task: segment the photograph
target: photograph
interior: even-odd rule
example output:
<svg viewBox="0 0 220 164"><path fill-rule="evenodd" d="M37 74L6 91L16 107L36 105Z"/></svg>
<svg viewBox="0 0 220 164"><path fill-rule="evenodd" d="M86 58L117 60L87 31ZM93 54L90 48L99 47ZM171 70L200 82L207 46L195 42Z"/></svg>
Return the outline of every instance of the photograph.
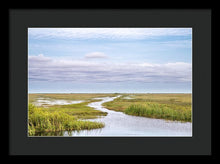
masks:
<svg viewBox="0 0 220 164"><path fill-rule="evenodd" d="M28 27L27 32L27 72L28 82L27 136L30 137L193 137L193 124L192 115L193 111L192 96L192 71L193 46L192 42L193 28L189 27Z"/></svg>

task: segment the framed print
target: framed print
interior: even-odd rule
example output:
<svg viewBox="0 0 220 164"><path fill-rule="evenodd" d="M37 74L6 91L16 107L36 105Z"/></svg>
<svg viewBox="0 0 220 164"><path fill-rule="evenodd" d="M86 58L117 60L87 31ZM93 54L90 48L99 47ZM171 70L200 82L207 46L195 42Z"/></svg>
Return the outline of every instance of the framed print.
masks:
<svg viewBox="0 0 220 164"><path fill-rule="evenodd" d="M102 9L90 10L86 9L50 10L16 10L9 11L10 39L10 154L15 155L211 155L211 10L151 10L143 9L137 10Z"/></svg>

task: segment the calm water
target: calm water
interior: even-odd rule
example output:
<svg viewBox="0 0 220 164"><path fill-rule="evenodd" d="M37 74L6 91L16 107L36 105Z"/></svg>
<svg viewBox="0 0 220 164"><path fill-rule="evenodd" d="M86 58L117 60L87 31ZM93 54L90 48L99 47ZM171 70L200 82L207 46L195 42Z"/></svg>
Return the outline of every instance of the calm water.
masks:
<svg viewBox="0 0 220 164"><path fill-rule="evenodd" d="M107 137L116 136L151 136L165 136L169 137L174 136L187 136L191 137L192 135L192 123L186 122L188 123L183 123L175 121L168 121L160 119L155 119L143 117L127 115L121 112L118 112L106 109L107 108L102 107L102 103L114 100L114 99L118 97L109 97L99 98L103 100L102 101L90 103L91 104L87 105L101 111L108 112L108 115L95 119L88 119L91 121L97 121L105 123L105 127L100 129L86 130L67 132L63 132L59 135L66 136L103 136Z"/></svg>

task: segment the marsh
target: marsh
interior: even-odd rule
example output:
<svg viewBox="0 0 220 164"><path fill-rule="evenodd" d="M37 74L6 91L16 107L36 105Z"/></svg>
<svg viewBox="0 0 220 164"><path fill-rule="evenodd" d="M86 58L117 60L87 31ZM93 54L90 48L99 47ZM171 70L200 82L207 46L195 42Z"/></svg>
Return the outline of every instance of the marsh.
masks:
<svg viewBox="0 0 220 164"><path fill-rule="evenodd" d="M159 119L142 116L129 115L124 112L117 109L117 105L112 105L116 107L114 111L111 105L111 111L102 105L104 104L114 104L118 102L122 103L129 105L137 103L145 104L149 102L156 102L160 104L165 104L163 103L172 104L179 104L179 111L181 106L185 109L185 106L190 105L190 94L134 94L132 99L125 99L122 97L128 97L128 94L62 94L30 94L29 96L32 103L39 100L39 97L42 101L43 97L48 101L49 98L52 101L56 102L73 99L73 102L77 101L80 97L84 103L75 104L71 105L70 104L60 105L51 104L48 102L49 107L45 107L41 106L45 111L52 113L56 111L61 111L75 117L80 121L86 121L98 123L102 123L103 126L95 126L88 129L84 128L69 130L58 130L61 132L47 132L43 131L35 133L35 136L107 136L105 137L112 136L152 136L156 137L163 136L169 137L176 136L185 136L192 137L192 121L181 121L166 119ZM169 97L174 97L171 101ZM63 98L58 101L57 98ZM177 102L175 103L173 99Z"/></svg>

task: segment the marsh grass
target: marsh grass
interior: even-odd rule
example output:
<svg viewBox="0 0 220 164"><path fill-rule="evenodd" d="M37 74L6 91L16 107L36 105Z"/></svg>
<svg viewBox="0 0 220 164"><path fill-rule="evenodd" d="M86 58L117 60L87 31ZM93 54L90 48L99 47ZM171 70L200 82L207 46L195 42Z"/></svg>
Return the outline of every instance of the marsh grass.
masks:
<svg viewBox="0 0 220 164"><path fill-rule="evenodd" d="M32 104L28 104L28 132L29 136L34 136L36 132L37 133L42 132L53 132L66 130L67 131L75 130L90 129L100 128L105 127L103 123L87 121L78 120L75 116L70 115L64 112L60 111L49 112L42 108L37 107Z"/></svg>
<svg viewBox="0 0 220 164"><path fill-rule="evenodd" d="M162 119L183 121L187 122L191 122L191 111L189 108L180 106L163 104L153 103L145 103L147 104L137 105L132 105L127 108L124 112L127 114L132 115L141 116L154 118L158 118Z"/></svg>
<svg viewBox="0 0 220 164"><path fill-rule="evenodd" d="M170 120L175 120L179 121L190 122L192 121L192 117L191 112L192 114L191 99L191 94L133 94L132 97L134 99L124 99L124 97L128 96L127 94L123 94L122 96L118 98L113 101L104 103L105 104L102 105L111 110L120 111L130 115L140 116L154 118L158 118Z"/></svg>
<svg viewBox="0 0 220 164"><path fill-rule="evenodd" d="M87 106L89 102L85 102L77 104L61 105L54 105L47 108L44 108L45 111L52 112L60 112L65 113L69 115L75 116L75 118L82 119L87 119L96 118L100 116L105 116L108 114L105 112L101 112L103 111L96 110L88 106Z"/></svg>
<svg viewBox="0 0 220 164"><path fill-rule="evenodd" d="M28 98L30 103L34 102L36 99L41 98L46 99L63 100L72 100L70 101L81 100L90 101L94 98L101 97L112 97L117 95L117 93L111 94L103 94L101 93L97 94L99 93L92 94L94 93L89 94L79 93L70 94L72 93L58 93L54 94L48 93L31 93L33 94L28 94Z"/></svg>
<svg viewBox="0 0 220 164"><path fill-rule="evenodd" d="M100 128L104 127L104 124L99 122L94 122L83 119L92 119L96 118L100 116L106 116L108 113L96 110L86 105L91 102L102 101L98 99L92 99L99 97L107 97L107 96L111 97L117 94L29 94L28 97L29 106L28 107L28 134L31 136L45 134L43 135L50 134L56 134L62 131L71 131L76 130L91 129ZM69 100L73 101L76 100L80 100L84 102L76 104L60 105L53 105L45 103L40 106L34 106L33 104L40 99L44 100L44 99L53 101L54 100Z"/></svg>

